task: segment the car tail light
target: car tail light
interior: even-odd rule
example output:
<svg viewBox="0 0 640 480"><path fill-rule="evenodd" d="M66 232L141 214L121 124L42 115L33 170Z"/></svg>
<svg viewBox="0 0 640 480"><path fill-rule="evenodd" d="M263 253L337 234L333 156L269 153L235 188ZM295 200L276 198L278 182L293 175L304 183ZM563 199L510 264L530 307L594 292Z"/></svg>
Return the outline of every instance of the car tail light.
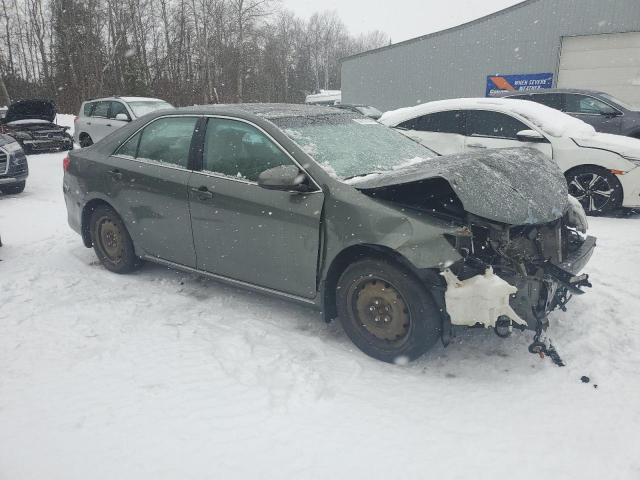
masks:
<svg viewBox="0 0 640 480"><path fill-rule="evenodd" d="M71 163L71 160L69 156L66 156L63 160L63 169L65 172L69 171Z"/></svg>

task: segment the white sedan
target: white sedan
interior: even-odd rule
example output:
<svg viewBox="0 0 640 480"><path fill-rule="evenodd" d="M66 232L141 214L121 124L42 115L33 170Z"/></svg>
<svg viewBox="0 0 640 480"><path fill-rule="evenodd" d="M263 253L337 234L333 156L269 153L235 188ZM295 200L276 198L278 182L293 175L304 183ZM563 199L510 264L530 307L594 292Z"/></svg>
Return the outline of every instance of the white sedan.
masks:
<svg viewBox="0 0 640 480"><path fill-rule="evenodd" d="M567 177L570 193L580 201L587 212L592 214L605 213L620 207L640 208L640 140L616 135L598 133L588 124L559 111L531 101L493 98L489 99L458 99L437 101L385 113L380 119L381 123L401 130L407 135L443 155L488 148L504 148L518 146L536 148L555 160Z"/></svg>

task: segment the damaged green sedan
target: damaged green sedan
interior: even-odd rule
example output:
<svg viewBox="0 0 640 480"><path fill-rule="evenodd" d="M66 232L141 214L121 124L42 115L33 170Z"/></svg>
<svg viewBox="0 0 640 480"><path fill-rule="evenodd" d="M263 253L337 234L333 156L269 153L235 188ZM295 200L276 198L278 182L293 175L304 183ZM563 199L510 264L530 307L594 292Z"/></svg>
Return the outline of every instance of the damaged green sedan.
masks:
<svg viewBox="0 0 640 480"><path fill-rule="evenodd" d="M516 326L537 332L532 351L549 349L542 337L548 325L548 315L591 284L581 271L593 253L596 239L586 236L586 218L580 204L569 200L566 183L556 165L535 150L507 149L441 157L397 132L359 114L319 106L262 104L193 107L152 113L129 124L91 147L70 152L64 163L64 190L69 222L108 270L118 273L132 272L146 260L321 308L327 321L339 318L347 334L360 349L375 358L389 362L420 357L440 338L447 344L455 326L484 325L504 334Z"/></svg>

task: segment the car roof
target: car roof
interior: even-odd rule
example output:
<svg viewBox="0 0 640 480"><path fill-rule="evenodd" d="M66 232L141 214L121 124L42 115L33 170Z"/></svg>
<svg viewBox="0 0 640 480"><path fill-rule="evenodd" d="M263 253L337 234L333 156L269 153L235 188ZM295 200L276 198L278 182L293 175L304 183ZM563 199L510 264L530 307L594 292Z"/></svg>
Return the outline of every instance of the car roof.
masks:
<svg viewBox="0 0 640 480"><path fill-rule="evenodd" d="M115 96L111 96L109 97L104 97L87 100L83 103L103 101L110 101L119 100L127 102L142 101L166 101L158 98L146 97L139 97L131 96L127 97Z"/></svg>
<svg viewBox="0 0 640 480"><path fill-rule="evenodd" d="M555 89L546 89L528 90L509 92L503 92L496 95L496 97L507 97L519 95L540 94L567 93L583 94L594 95L598 95L606 93L601 91L595 90L584 89L566 88L557 88Z"/></svg>
<svg viewBox="0 0 640 480"><path fill-rule="evenodd" d="M191 107L182 107L172 111L172 113L219 114L230 114L242 116L254 116L269 120L281 118L302 117L333 115L353 115L353 113L340 110L332 107L312 104L289 104L267 103L245 103L241 104L222 104L198 105Z"/></svg>

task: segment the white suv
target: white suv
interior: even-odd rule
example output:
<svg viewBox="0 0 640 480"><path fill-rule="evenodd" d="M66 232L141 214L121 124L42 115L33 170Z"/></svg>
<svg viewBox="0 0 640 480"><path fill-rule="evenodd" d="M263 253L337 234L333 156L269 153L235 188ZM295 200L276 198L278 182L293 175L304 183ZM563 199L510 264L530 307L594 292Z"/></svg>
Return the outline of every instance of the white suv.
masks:
<svg viewBox="0 0 640 480"><path fill-rule="evenodd" d="M87 147L98 141L129 122L155 110L166 109L173 109L174 107L166 101L154 98L136 97L111 97L87 101L82 104L79 115L75 120L74 141L82 147Z"/></svg>

